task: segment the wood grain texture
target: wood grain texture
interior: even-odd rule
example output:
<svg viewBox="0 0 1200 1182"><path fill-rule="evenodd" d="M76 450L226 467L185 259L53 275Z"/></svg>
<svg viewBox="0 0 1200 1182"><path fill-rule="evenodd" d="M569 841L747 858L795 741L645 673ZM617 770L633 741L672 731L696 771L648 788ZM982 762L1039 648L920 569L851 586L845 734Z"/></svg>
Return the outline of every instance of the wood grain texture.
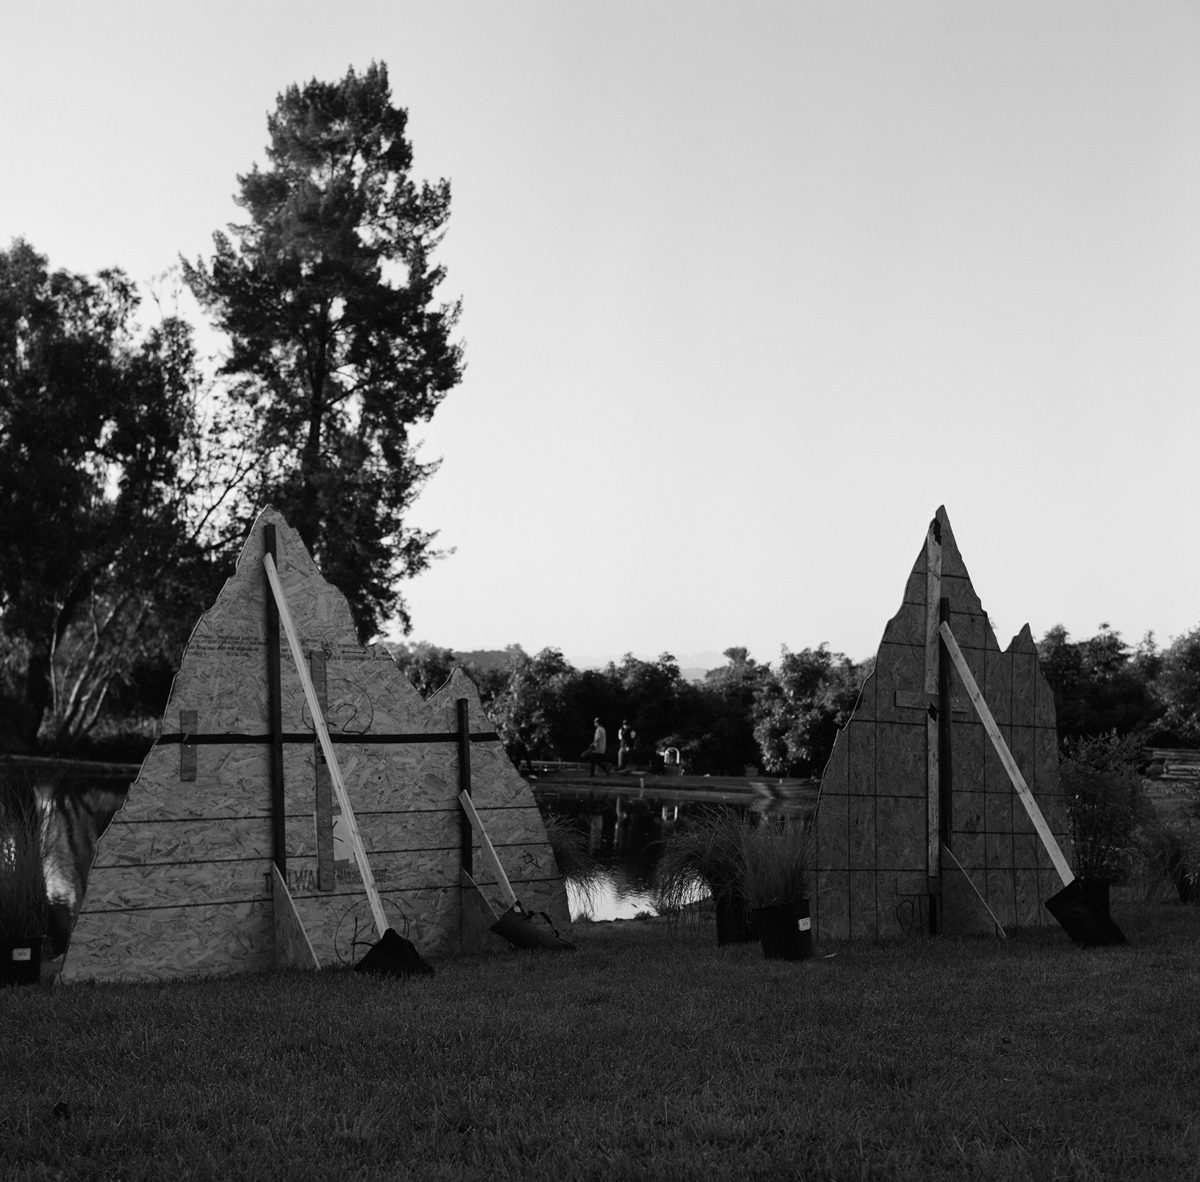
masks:
<svg viewBox="0 0 1200 1182"><path fill-rule="evenodd" d="M267 523L276 525L278 573L304 654L319 652L324 671L327 726L388 920L428 955L491 950L474 916L464 917L458 848L457 753L454 740L383 744L367 740L390 735L453 735L458 698L466 699L472 733L495 733L472 682L460 669L426 702L381 647L360 647L344 597L323 579L292 528L269 508L255 522L232 577L192 632L164 714L163 733L178 733L181 712L195 711L203 735L264 735L269 731L261 537ZM63 969L63 980L156 978L270 969L275 962L269 743L204 742L195 744L195 781L180 781L180 743L153 746L98 851L93 875ZM298 917L322 966L352 962L374 939L360 877L345 856L340 809L324 797L316 742L284 743L284 827L289 887ZM472 794L523 905L548 912L564 935L569 927L567 902L532 794L496 740L471 741ZM285 652L281 676L281 714L284 733L314 733L299 674ZM332 831L324 884L320 872L322 822Z"/></svg>
<svg viewBox="0 0 1200 1182"><path fill-rule="evenodd" d="M92 922L77 925L61 974L62 981L143 981L271 970L275 965L273 908L269 897L226 905L193 906L178 904L137 910L91 913Z"/></svg>

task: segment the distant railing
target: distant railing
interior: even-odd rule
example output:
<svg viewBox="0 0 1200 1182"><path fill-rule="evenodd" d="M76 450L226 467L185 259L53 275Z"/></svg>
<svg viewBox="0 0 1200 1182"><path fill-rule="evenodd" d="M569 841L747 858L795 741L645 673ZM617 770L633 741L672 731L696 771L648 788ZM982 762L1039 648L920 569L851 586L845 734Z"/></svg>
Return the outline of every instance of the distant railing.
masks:
<svg viewBox="0 0 1200 1182"><path fill-rule="evenodd" d="M1157 748L1146 747L1143 752L1148 763L1146 774L1154 778L1177 780L1200 780L1200 750Z"/></svg>

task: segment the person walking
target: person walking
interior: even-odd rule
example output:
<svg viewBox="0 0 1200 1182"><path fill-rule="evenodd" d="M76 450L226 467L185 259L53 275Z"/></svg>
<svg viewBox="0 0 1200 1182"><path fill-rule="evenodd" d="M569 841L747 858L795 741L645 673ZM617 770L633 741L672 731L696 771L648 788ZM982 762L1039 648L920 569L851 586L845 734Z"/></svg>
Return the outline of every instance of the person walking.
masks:
<svg viewBox="0 0 1200 1182"><path fill-rule="evenodd" d="M636 739L636 732L628 720L624 720L618 732L618 751L617 764L618 770L624 770L627 763L631 761Z"/></svg>
<svg viewBox="0 0 1200 1182"><path fill-rule="evenodd" d="M594 733L591 745L584 752L584 757L588 760L590 768L590 776L594 777L597 765L601 767L606 776L611 774L608 762L607 749L607 738L606 731L598 717L594 721Z"/></svg>

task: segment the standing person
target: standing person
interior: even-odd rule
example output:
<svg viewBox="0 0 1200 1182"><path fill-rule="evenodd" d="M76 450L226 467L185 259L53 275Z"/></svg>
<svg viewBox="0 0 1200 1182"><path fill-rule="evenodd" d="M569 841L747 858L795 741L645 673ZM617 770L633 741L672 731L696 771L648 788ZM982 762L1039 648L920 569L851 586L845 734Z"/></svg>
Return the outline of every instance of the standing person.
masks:
<svg viewBox="0 0 1200 1182"><path fill-rule="evenodd" d="M594 777L597 764L602 768L606 776L611 774L608 764L606 731L598 717L593 720L595 729L592 743L583 753L590 766L590 775Z"/></svg>
<svg viewBox="0 0 1200 1182"><path fill-rule="evenodd" d="M518 772L521 772L522 762L530 779L536 779L524 730L518 730L511 746L510 757Z"/></svg>
<svg viewBox="0 0 1200 1182"><path fill-rule="evenodd" d="M636 739L636 732L628 720L624 720L618 732L618 770L623 770L631 758Z"/></svg>

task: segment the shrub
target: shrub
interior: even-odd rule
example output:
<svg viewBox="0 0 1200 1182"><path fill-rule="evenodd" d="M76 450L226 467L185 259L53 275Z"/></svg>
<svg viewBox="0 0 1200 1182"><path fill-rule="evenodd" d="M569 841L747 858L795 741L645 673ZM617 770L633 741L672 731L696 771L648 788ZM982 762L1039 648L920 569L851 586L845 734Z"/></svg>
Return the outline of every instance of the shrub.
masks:
<svg viewBox="0 0 1200 1182"><path fill-rule="evenodd" d="M1179 821L1169 821L1156 816L1148 820L1137 833L1138 865L1132 879L1147 901L1160 901L1163 893L1169 889L1176 893L1180 902L1188 903L1200 900L1200 828L1192 817Z"/></svg>
<svg viewBox="0 0 1200 1182"><path fill-rule="evenodd" d="M1069 743L1060 761L1060 778L1066 798L1074 850L1075 872L1081 878L1096 878L1123 883L1128 875L1137 852L1136 836L1139 824L1147 818L1148 808L1143 796L1139 771L1141 744L1138 736L1119 737L1115 731L1100 736L1080 738Z"/></svg>

